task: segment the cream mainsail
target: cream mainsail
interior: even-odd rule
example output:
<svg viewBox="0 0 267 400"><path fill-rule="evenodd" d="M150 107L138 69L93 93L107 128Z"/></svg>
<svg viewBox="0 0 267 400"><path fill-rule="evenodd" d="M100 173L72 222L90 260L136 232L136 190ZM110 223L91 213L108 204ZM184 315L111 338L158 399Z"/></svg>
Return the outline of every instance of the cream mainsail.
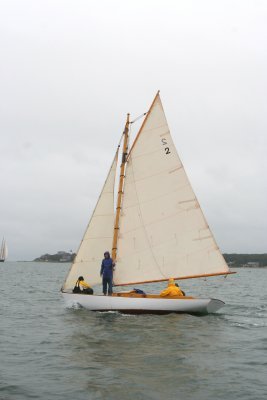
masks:
<svg viewBox="0 0 267 400"><path fill-rule="evenodd" d="M124 191L120 222L116 268L113 282L117 285L165 280L169 278L186 278L229 273L229 269L218 247L206 221L186 174L171 137L169 129L159 95L157 94L129 154L124 185Z"/></svg>
<svg viewBox="0 0 267 400"><path fill-rule="evenodd" d="M91 285L93 285L101 282L100 273L101 260L103 259L103 254L105 250L110 250L112 246L113 233L114 227L114 188L118 155L118 149L117 151L96 206L86 230L78 251L74 262L72 265L62 290L72 289L74 286L79 276L83 276L86 281Z"/></svg>

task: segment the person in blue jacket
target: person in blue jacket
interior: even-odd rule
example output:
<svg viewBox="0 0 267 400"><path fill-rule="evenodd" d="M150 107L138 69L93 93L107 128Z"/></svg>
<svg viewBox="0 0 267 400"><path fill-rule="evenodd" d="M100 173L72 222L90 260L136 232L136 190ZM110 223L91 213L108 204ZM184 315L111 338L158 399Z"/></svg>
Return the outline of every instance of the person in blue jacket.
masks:
<svg viewBox="0 0 267 400"><path fill-rule="evenodd" d="M108 291L108 295L112 295L112 285L113 275L114 263L108 251L107 250L104 254L104 258L101 265L100 276L102 276L103 292L104 295L106 295Z"/></svg>

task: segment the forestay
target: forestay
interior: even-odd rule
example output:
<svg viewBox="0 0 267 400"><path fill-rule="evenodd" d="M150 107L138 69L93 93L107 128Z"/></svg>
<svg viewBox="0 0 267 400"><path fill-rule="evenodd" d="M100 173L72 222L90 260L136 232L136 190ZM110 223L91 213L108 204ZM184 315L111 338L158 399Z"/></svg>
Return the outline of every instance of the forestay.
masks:
<svg viewBox="0 0 267 400"><path fill-rule="evenodd" d="M79 276L82 275L88 282L91 285L97 284L101 282L100 273L101 260L102 260L104 251L111 249L112 243L114 224L114 188L117 162L118 158L118 151L117 151L108 175L99 198L96 206L81 243L74 262L71 268L62 290L73 288Z"/></svg>
<svg viewBox="0 0 267 400"><path fill-rule="evenodd" d="M228 273L229 270L210 230L183 167L172 140L159 95L157 95L130 152L126 173L118 243L118 253L114 281L116 285L165 280L171 277L178 278Z"/></svg>

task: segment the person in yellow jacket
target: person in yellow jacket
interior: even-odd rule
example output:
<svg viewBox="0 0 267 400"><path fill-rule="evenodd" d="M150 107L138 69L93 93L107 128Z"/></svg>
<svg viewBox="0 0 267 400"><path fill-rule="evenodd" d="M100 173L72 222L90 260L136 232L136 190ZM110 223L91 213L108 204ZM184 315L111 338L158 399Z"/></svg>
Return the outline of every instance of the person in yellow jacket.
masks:
<svg viewBox="0 0 267 400"><path fill-rule="evenodd" d="M168 287L161 292L160 295L161 297L172 296L184 296L184 293L179 287L177 283L176 285L174 279L169 279L168 283Z"/></svg>
<svg viewBox="0 0 267 400"><path fill-rule="evenodd" d="M83 276L80 276L76 282L75 286L73 290L73 293L93 294L93 290L88 283L84 280ZM82 291L81 289L82 287Z"/></svg>

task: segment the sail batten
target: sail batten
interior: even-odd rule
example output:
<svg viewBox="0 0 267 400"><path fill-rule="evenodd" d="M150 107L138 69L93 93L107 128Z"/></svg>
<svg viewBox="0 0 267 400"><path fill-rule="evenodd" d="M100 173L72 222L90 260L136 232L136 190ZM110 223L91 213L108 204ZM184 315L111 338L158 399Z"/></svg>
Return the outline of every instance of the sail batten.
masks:
<svg viewBox="0 0 267 400"><path fill-rule="evenodd" d="M118 240L118 249L116 270L114 281L116 285L126 285L135 283L154 282L163 281L173 277L184 279L196 277L228 274L229 270L210 230L184 169L173 142L160 99L159 94L157 94L132 146L128 156L120 221L120 230Z"/></svg>

